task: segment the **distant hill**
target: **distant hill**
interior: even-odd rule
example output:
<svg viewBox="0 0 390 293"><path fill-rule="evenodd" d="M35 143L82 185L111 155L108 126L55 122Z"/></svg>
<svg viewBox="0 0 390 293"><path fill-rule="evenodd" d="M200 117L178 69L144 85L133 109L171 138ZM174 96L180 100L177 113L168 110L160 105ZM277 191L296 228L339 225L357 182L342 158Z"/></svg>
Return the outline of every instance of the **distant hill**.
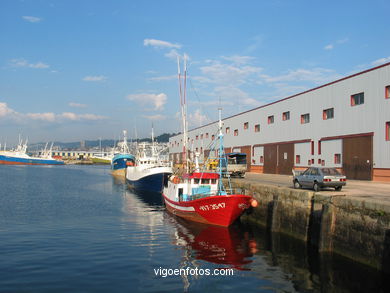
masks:
<svg viewBox="0 0 390 293"><path fill-rule="evenodd" d="M110 148L117 144L118 140L108 139L102 140L88 140L84 141L85 143L85 148L88 149L96 148L100 148L100 142L102 148ZM63 149L80 149L81 142L54 142L54 146ZM161 143L168 142L170 137L177 135L176 133L164 133L154 138L156 139L154 140ZM46 143L38 143L29 145L29 150L40 150L45 147ZM151 138L144 138L136 140L139 142L151 142Z"/></svg>

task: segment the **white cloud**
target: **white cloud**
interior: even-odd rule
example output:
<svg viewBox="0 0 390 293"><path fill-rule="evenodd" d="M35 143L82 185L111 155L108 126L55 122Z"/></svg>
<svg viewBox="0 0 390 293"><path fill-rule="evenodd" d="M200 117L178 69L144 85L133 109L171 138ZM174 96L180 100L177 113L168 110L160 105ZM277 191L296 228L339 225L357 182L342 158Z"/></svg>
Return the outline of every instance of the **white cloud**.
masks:
<svg viewBox="0 0 390 293"><path fill-rule="evenodd" d="M82 104L73 102L71 102L68 104L70 107L81 108L86 108L87 106L86 104Z"/></svg>
<svg viewBox="0 0 390 293"><path fill-rule="evenodd" d="M176 44L165 41L153 39L144 39L144 46L150 46L158 48L173 48L180 49L182 46L180 44Z"/></svg>
<svg viewBox="0 0 390 293"><path fill-rule="evenodd" d="M42 19L42 18L31 16L22 16L23 19L29 22L34 23L40 22Z"/></svg>
<svg viewBox="0 0 390 293"><path fill-rule="evenodd" d="M0 118L8 118L22 122L27 122L27 124L29 120L35 120L49 122L60 122L65 120L78 121L87 121L85 120L93 121L106 119L108 117L91 114L77 114L70 112L64 112L61 114L56 114L51 112L41 113L21 113L14 110L8 107L7 103L0 102Z"/></svg>
<svg viewBox="0 0 390 293"><path fill-rule="evenodd" d="M167 101L167 95L163 93L157 94L150 94L144 93L146 94L131 94L127 96L127 100L133 101L142 105L152 104L154 107L153 111L154 110L163 110L165 105Z"/></svg>
<svg viewBox="0 0 390 293"><path fill-rule="evenodd" d="M327 50L331 50L335 47L334 46L333 44L329 44L325 46L324 49Z"/></svg>
<svg viewBox="0 0 390 293"><path fill-rule="evenodd" d="M211 65L201 67L200 69L203 74L212 82L218 84L225 84L234 85L238 86L247 82L248 78L258 73L263 69L259 67L250 66L248 65L242 66L235 64L228 64L222 63L218 61L213 61Z"/></svg>
<svg viewBox="0 0 390 293"><path fill-rule="evenodd" d="M342 38L344 39L340 39L336 41L333 43L331 43L325 46L324 49L325 50L333 50L335 48L335 44L338 44L336 45L347 43L349 40L349 38Z"/></svg>
<svg viewBox="0 0 390 293"><path fill-rule="evenodd" d="M34 120L39 120L43 121L54 122L56 119L56 115L53 113L49 112L47 113L29 113L25 114L25 117Z"/></svg>
<svg viewBox="0 0 390 293"><path fill-rule="evenodd" d="M295 70L290 70L285 74L277 76L272 77L264 74L260 76L268 83L281 82L290 82L305 81L312 82L318 84L324 83L340 78L339 74L335 73L335 71L330 69L322 68L304 69L300 68Z"/></svg>
<svg viewBox="0 0 390 293"><path fill-rule="evenodd" d="M246 56L232 55L234 56L222 56L222 59L233 62L235 64L241 65L243 64L247 64L254 60L255 58L256 57Z"/></svg>
<svg viewBox="0 0 390 293"><path fill-rule="evenodd" d="M234 105L240 105L251 106L256 107L262 105L263 103L254 99L249 96L249 94L239 88L231 86L219 86L214 89L215 92L217 96L222 97L223 100L228 99L226 100L234 101Z"/></svg>
<svg viewBox="0 0 390 293"><path fill-rule="evenodd" d="M61 119L69 120L73 121L88 120L100 120L107 119L105 118L107 117L93 114L77 114L70 112L63 112L63 113L58 115L58 118Z"/></svg>
<svg viewBox="0 0 390 293"><path fill-rule="evenodd" d="M154 121L158 121L166 119L166 116L159 114L155 115L145 115L141 116L149 120Z"/></svg>
<svg viewBox="0 0 390 293"><path fill-rule="evenodd" d="M193 127L198 127L202 125L204 125L211 122L211 121L206 115L202 114L200 109L198 109L194 112L189 114L188 119L189 125Z"/></svg>
<svg viewBox="0 0 390 293"><path fill-rule="evenodd" d="M101 76L86 76L82 79L85 81L90 82L103 82L107 80L107 77L105 76L99 75Z"/></svg>
<svg viewBox="0 0 390 293"><path fill-rule="evenodd" d="M371 65L376 66L380 66L378 65L384 64L390 62L390 56L382 58L376 60L372 62L371 61Z"/></svg>
<svg viewBox="0 0 390 293"><path fill-rule="evenodd" d="M26 68L41 69L45 69L50 67L49 65L42 62L32 63L30 63L26 60L22 58L18 58L20 59L11 59L9 62L11 67Z"/></svg>
<svg viewBox="0 0 390 293"><path fill-rule="evenodd" d="M14 114L15 112L14 110L8 107L7 103L0 102L0 118L8 116Z"/></svg>

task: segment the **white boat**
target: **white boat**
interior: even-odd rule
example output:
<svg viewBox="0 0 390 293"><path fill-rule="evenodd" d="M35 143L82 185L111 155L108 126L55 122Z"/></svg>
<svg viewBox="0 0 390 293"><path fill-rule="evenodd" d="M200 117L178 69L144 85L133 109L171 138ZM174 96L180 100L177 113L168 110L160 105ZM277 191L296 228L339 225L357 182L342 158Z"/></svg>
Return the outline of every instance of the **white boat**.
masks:
<svg viewBox="0 0 390 293"><path fill-rule="evenodd" d="M156 149L156 145L154 141L153 132L152 133L152 144L142 143L137 146L137 152L134 164L130 161L127 165L126 172L126 181L130 187L140 190L152 191L161 193L164 183L173 172L172 167L167 163L162 161Z"/></svg>

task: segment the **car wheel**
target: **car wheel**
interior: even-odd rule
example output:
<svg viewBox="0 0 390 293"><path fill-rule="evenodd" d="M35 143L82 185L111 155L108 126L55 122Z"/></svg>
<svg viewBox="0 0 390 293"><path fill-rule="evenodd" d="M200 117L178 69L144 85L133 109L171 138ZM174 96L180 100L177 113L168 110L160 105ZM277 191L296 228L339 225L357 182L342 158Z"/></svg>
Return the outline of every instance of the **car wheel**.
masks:
<svg viewBox="0 0 390 293"><path fill-rule="evenodd" d="M313 186L314 191L316 192L320 191L320 188L317 182L315 182Z"/></svg>
<svg viewBox="0 0 390 293"><path fill-rule="evenodd" d="M342 186L338 186L336 187L335 188L336 191L341 191L342 190Z"/></svg>
<svg viewBox="0 0 390 293"><path fill-rule="evenodd" d="M297 189L301 188L301 184L297 181L299 180L296 180L292 183L294 184L294 188Z"/></svg>

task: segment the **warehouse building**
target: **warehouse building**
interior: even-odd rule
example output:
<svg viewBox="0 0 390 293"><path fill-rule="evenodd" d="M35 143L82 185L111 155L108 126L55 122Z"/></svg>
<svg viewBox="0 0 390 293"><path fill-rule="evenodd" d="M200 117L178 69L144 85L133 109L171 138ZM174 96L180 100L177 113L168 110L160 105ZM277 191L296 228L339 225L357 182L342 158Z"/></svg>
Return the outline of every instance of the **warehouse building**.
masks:
<svg viewBox="0 0 390 293"><path fill-rule="evenodd" d="M312 166L326 166L339 168L350 179L390 181L390 62L343 78L315 88L224 119L223 129L226 152L242 152L247 154L248 171L275 174L291 174L292 169L302 169ZM188 142L190 147L205 157L209 155L210 145L218 136L217 121L189 131ZM170 159L176 163L182 162L182 134L170 138Z"/></svg>

